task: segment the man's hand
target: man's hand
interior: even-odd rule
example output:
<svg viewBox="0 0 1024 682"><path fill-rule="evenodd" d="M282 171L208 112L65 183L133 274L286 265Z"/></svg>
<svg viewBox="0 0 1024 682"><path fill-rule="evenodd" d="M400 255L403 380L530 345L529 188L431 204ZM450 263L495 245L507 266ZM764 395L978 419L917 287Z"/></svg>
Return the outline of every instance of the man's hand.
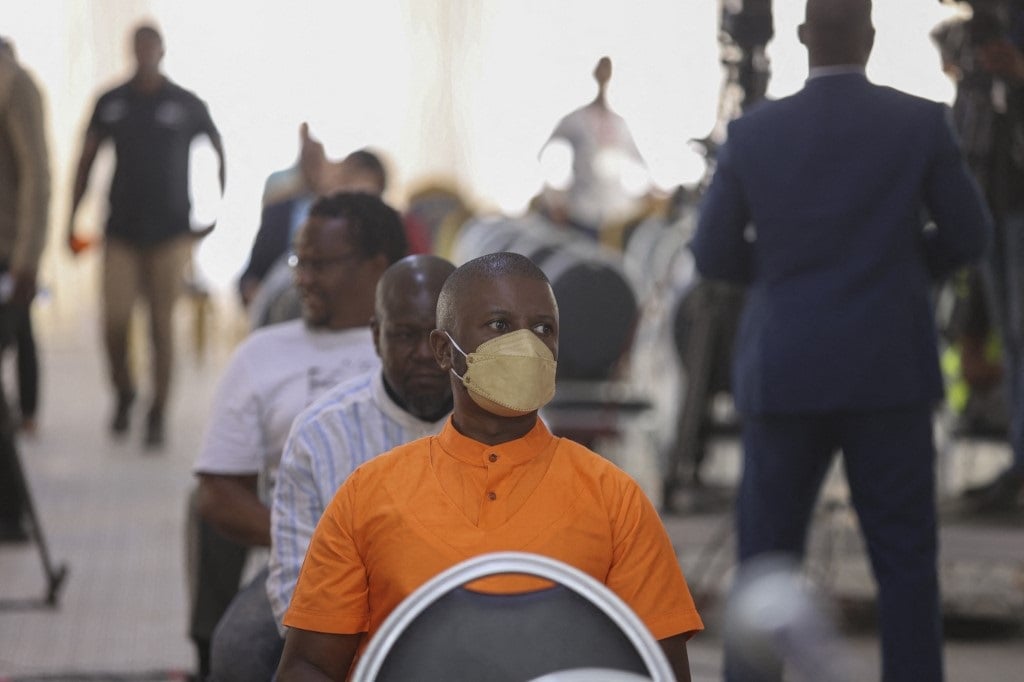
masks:
<svg viewBox="0 0 1024 682"><path fill-rule="evenodd" d="M330 165L327 159L324 146L320 141L311 136L308 124L303 122L300 127L300 145L299 168L306 186L316 194L323 193L324 174Z"/></svg>
<svg viewBox="0 0 1024 682"><path fill-rule="evenodd" d="M1024 54L1010 42L1006 40L1000 40L983 46L980 50L980 63L984 70L1018 85L1024 84Z"/></svg>
<svg viewBox="0 0 1024 682"><path fill-rule="evenodd" d="M67 241L68 247L72 255L75 256L90 248L94 245L95 241L93 240L79 237L72 234L69 234Z"/></svg>

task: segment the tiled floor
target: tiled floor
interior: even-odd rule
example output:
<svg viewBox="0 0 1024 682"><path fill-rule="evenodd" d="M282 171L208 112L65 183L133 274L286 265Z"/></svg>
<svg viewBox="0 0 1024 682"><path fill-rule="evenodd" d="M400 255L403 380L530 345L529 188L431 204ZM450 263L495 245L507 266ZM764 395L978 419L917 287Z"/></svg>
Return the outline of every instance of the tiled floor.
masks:
<svg viewBox="0 0 1024 682"><path fill-rule="evenodd" d="M138 427L122 442L112 442L105 429L111 402L106 392L97 344L98 332L93 315L61 309L54 303L42 305L38 317L44 366L44 406L38 435L21 443L21 455L52 555L57 562L66 562L70 572L56 608L32 608L22 602L42 598L46 586L35 545L0 547L0 679L50 675L47 679L71 679L72 672L116 672L141 681L153 670L191 671L193 654L186 635L186 590L184 572L184 503L192 482L189 468L199 442L213 386L229 350L228 341L210 341L201 364L184 333L168 446L159 454L144 451ZM953 519L943 527L944 552L960 573L946 587L966 595L965 586L1006 585L1001 597L1014 600L1024 593L1024 532L1018 519L995 525ZM947 643L949 680L1017 680L1024 663L1024 634L1018 624L1002 622L992 626L956 626ZM674 516L665 520L695 587L717 590L727 583L730 565L727 537L721 533L728 509L722 505L714 513ZM721 651L718 607L713 603L704 611L710 630L691 642L690 653L695 680L719 679ZM844 644L849 650L857 681L877 678L877 643L870 627L858 624L845 629ZM867 585L854 560L836 566L836 586L862 588ZM726 480L735 473L735 451L724 445L710 474ZM1002 452L975 454L969 475L980 475L986 459L997 462ZM231 337L231 321L214 317L213 338ZM839 510L826 527L841 530L848 521ZM135 411L135 427L142 423L144 400ZM183 309L181 322L188 326L190 310Z"/></svg>

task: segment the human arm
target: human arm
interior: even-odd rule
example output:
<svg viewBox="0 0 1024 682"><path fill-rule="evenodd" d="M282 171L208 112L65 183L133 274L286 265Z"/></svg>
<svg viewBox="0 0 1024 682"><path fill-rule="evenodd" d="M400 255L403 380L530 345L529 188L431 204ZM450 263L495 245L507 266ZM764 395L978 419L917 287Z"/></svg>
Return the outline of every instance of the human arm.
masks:
<svg viewBox="0 0 1024 682"><path fill-rule="evenodd" d="M272 440L266 436L264 426L266 420L259 390L253 381L249 358L254 345L245 342L234 354L219 382L209 412L209 419L194 469L199 479L199 513L216 528L230 538L242 543L265 546L269 544L269 509L259 498L257 487L258 475L270 465Z"/></svg>
<svg viewBox="0 0 1024 682"><path fill-rule="evenodd" d="M218 178L221 195L224 194L226 187L226 166L225 155L221 136L218 134L210 137L212 146L218 158Z"/></svg>
<svg viewBox="0 0 1024 682"><path fill-rule="evenodd" d="M750 216L735 163L733 143L727 141L718 149L714 176L701 205L697 230L690 246L696 260L696 266L701 275L710 279L720 279L748 283L752 276L752 244L747 240L746 231L750 222Z"/></svg>
<svg viewBox="0 0 1024 682"><path fill-rule="evenodd" d="M685 634L681 634L657 640L664 651L677 682L690 682L691 678L691 674L689 664L686 643L689 637Z"/></svg>
<svg viewBox="0 0 1024 682"><path fill-rule="evenodd" d="M351 665L361 638L369 629L369 589L367 572L360 551L354 538L355 532L352 519L356 495L350 478L338 491L320 518L306 554L284 622L287 627L286 643L279 670L279 679L343 679ZM282 673L299 675L319 673L328 677L280 677Z"/></svg>
<svg viewBox="0 0 1024 682"><path fill-rule="evenodd" d="M72 198L67 227L66 240L72 255L77 255L80 249L74 235L75 216L80 203L86 191L90 173L102 140L101 135L95 130L91 128L86 133L80 157L77 166L73 188Z"/></svg>
<svg viewBox="0 0 1024 682"><path fill-rule="evenodd" d="M935 227L922 233L922 243L929 272L934 279L944 278L961 266L979 258L988 246L993 229L992 220L980 190L964 161L946 108L936 105L934 111L939 120L933 120L936 140L926 176L923 196L925 207Z"/></svg>
<svg viewBox="0 0 1024 682"><path fill-rule="evenodd" d="M201 100L196 99L196 134L204 134L208 137L210 144L216 155L218 164L218 178L220 193L223 197L226 186L226 164L222 138L210 115L208 108ZM217 224L215 220L206 226L192 230L192 236L197 240L203 239L213 232Z"/></svg>
<svg viewBox="0 0 1024 682"><path fill-rule="evenodd" d="M198 509L201 516L228 539L247 546L270 546L270 510L260 499L258 493L258 478L257 474L245 475L235 475L199 473Z"/></svg>
<svg viewBox="0 0 1024 682"><path fill-rule="evenodd" d="M28 305L34 296L39 259L45 245L48 223L51 186L48 151L45 134L43 105L39 91L26 73L20 72L12 87L6 121L18 176L18 188L16 218L16 234L9 265L14 287L10 301L15 304Z"/></svg>
<svg viewBox="0 0 1024 682"><path fill-rule="evenodd" d="M249 306L262 282L276 262L288 252L294 201L289 201L265 205L262 210L259 228L253 242L248 262L239 280L239 292L243 303Z"/></svg>
<svg viewBox="0 0 1024 682"><path fill-rule="evenodd" d="M316 446L314 440L316 432L320 430L313 421L302 414L296 419L285 446L275 485L271 513L271 547L267 585L268 597L280 630L298 578L304 558L317 524L329 499L322 499L317 479L326 475L314 469ZM343 447L344 442L336 442L332 447ZM323 457L331 457L331 452L322 452ZM330 489L336 487L324 481Z"/></svg>
<svg viewBox="0 0 1024 682"><path fill-rule="evenodd" d="M354 659L363 634L333 634L290 628L285 637L285 644L275 678L281 682L313 682L325 680L345 680Z"/></svg>
<svg viewBox="0 0 1024 682"><path fill-rule="evenodd" d="M630 607L659 642L678 680L690 680L686 641L704 627L680 568L678 558L658 513L640 488L631 480L624 480L605 498L613 531L613 546L612 563L605 580L606 585Z"/></svg>

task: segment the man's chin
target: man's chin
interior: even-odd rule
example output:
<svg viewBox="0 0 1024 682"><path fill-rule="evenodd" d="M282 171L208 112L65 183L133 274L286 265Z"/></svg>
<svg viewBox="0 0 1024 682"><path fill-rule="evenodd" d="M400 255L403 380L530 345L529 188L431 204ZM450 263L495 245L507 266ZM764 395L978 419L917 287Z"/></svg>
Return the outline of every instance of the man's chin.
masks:
<svg viewBox="0 0 1024 682"><path fill-rule="evenodd" d="M328 308L323 300L318 297L310 297L302 296L300 299L300 308L302 317L308 327L320 327L324 326L329 318Z"/></svg>
<svg viewBox="0 0 1024 682"><path fill-rule="evenodd" d="M302 318L307 328L316 329L321 329L328 326L328 316L319 311L313 310L309 310L303 306L302 313Z"/></svg>
<svg viewBox="0 0 1024 682"><path fill-rule="evenodd" d="M409 413L422 420L436 420L448 412L451 407L451 396L449 392L445 391L428 394L424 393L410 394L406 397L406 408Z"/></svg>

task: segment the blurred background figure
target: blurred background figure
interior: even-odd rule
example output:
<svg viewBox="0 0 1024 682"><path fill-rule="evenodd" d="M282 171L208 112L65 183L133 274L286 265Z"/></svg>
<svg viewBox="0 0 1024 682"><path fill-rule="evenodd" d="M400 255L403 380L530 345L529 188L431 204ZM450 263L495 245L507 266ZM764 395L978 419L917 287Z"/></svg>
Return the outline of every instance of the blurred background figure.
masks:
<svg viewBox="0 0 1024 682"><path fill-rule="evenodd" d="M1020 0L969 0L970 17L942 23L931 35L940 52L944 71L957 81L953 115L966 159L981 186L996 225L993 245L980 269L964 274L964 328L955 331L964 375L974 394L982 398L1002 378L1008 403L1009 438L1013 456L1012 463L992 481L966 490L966 498L979 512L997 511L1015 508L1024 489L1024 51L1024 3ZM998 332L1002 342L1002 374L998 372L998 349L992 353L991 332Z"/></svg>
<svg viewBox="0 0 1024 682"><path fill-rule="evenodd" d="M763 554L781 552L804 558L813 512L827 473L839 450L877 587L882 679L942 681L944 667L939 582L933 409L944 393L938 361L932 288L960 268L982 258L992 227L981 197L960 152L944 105L869 82L865 71L875 40L871 0L807 0L798 35L807 52L808 78L803 89L791 96L762 104L729 124L691 247L701 275L749 285L735 343L732 384L741 419L743 462L737 502L738 558L742 565ZM733 668L727 651L726 678L747 679ZM933 220L928 228L922 210Z"/></svg>
<svg viewBox="0 0 1024 682"><path fill-rule="evenodd" d="M354 152L341 161L332 161L327 158L323 143L311 136L307 122L300 125L300 148L298 161L292 167L272 173L266 180L263 193L261 223L252 247L248 263L239 280L238 287L242 302L247 306L253 301L261 284L271 271L288 253L295 234L306 218L310 207L317 197L329 195L337 191L360 191L382 196L387 184L386 171L379 158L367 149Z"/></svg>
<svg viewBox="0 0 1024 682"><path fill-rule="evenodd" d="M355 150L340 161L329 161L322 143L310 135L308 123L300 125L300 152L298 162L290 168L272 173L265 183L260 226L253 243L248 263L238 282L239 293L254 328L298 318L301 314L301 306L287 262L296 232L306 219L311 205L317 198L339 192L356 192L381 197L387 189L387 171L380 157L368 149ZM403 220L410 254L429 252L429 239L420 223Z"/></svg>
<svg viewBox="0 0 1024 682"><path fill-rule="evenodd" d="M544 193L545 209L556 222L567 224L594 238L608 222L626 219L637 209L639 198L644 195L650 185L644 162L625 120L610 108L607 101L607 89L612 73L612 60L606 56L600 59L593 72L599 90L593 101L562 118L541 151L541 162L550 168L552 177ZM571 170L559 171L559 167L571 160Z"/></svg>
<svg viewBox="0 0 1024 682"><path fill-rule="evenodd" d="M799 563L790 556L769 554L761 556L743 566L737 576L725 608L724 645L744 680L755 682L779 679L783 667L790 673L786 679L804 682L852 682L847 651L843 646L826 604L806 577L802 575Z"/></svg>
<svg viewBox="0 0 1024 682"><path fill-rule="evenodd" d="M35 347L31 332L30 306L36 292L36 280L39 262L46 241L50 195L50 174L42 98L33 78L18 63L13 47L7 38L0 37L0 346L5 349L14 344L17 348L21 424L28 430L34 430L38 380ZM22 517L24 506L23 491L15 483L14 467L18 466L13 442L15 422L4 396L0 394L0 541L27 539Z"/></svg>
<svg viewBox="0 0 1024 682"><path fill-rule="evenodd" d="M116 437L127 433L131 408L137 393L130 363L129 328L136 299L141 295L148 303L152 357L152 395L146 423L145 443L149 448L162 446L164 439L164 414L171 379L173 351L172 315L194 240L213 231L213 224L193 233L190 223L189 167L191 143L199 135L207 135L218 157L221 193L225 183L224 155L220 135L203 100L169 80L159 69L165 53L161 34L151 25L141 25L134 31L133 46L136 68L131 79L99 97L87 129L75 179L67 232L69 248L77 255L81 242L75 238L75 213L85 193L96 154L104 140L113 139L117 163L109 195L109 214L105 232L103 290L104 338L116 403L109 429Z"/></svg>

